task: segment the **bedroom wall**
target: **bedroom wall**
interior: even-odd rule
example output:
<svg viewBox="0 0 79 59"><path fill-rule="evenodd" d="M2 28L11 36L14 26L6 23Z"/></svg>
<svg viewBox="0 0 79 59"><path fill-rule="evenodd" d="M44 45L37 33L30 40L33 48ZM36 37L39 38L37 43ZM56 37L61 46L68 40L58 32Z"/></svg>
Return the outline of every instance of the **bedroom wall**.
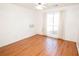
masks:
<svg viewBox="0 0 79 59"><path fill-rule="evenodd" d="M70 8L69 6L66 10L65 8L64 12L65 16L64 15L65 18L64 19L65 25L64 23L65 27L65 39L66 39L77 42L79 41L79 6L75 6Z"/></svg>
<svg viewBox="0 0 79 59"><path fill-rule="evenodd" d="M60 13L60 27L59 34L60 36L58 37L65 38L63 39L77 42L79 38L78 34L79 36L79 5L71 5L73 6L68 6L59 8L49 9L44 11L44 13L52 12L59 11ZM46 24L42 25L45 26L45 25ZM47 19L42 19L45 20ZM44 18L45 18L45 17L44 16ZM45 21L44 22L45 24ZM63 32L63 33L62 34L62 32Z"/></svg>
<svg viewBox="0 0 79 59"><path fill-rule="evenodd" d="M64 22L65 29L64 27L65 31L64 38L67 40L73 41L77 43L78 53L79 51L79 4L78 6L70 7L72 8L69 7L64 10L64 12L65 16L63 17L65 17L64 20L65 24Z"/></svg>
<svg viewBox="0 0 79 59"><path fill-rule="evenodd" d="M8 3L4 4L0 4L0 47L4 46L9 44L20 40L24 38L26 38L30 36L34 35L38 33L37 28L38 27L37 25L36 27L38 18L37 15L38 17L38 12L34 11L36 10L31 10L23 7L12 4L6 4Z"/></svg>
<svg viewBox="0 0 79 59"><path fill-rule="evenodd" d="M77 43L78 51L79 49L79 5L71 5L73 6L68 6L64 7L51 9L44 11L44 13L51 12L58 11L61 13L60 17L61 15L60 20L60 24L59 37L64 39L65 40L73 41ZM45 25L46 24L42 25L45 26ZM44 18L43 20L45 20ZM44 23L45 23L45 22L44 21ZM44 29L45 29L45 28L44 27Z"/></svg>
<svg viewBox="0 0 79 59"><path fill-rule="evenodd" d="M37 20L36 22L37 26L37 31L36 29L37 33L37 34L41 34L42 36L43 32L43 18L44 16L42 11L38 11Z"/></svg>

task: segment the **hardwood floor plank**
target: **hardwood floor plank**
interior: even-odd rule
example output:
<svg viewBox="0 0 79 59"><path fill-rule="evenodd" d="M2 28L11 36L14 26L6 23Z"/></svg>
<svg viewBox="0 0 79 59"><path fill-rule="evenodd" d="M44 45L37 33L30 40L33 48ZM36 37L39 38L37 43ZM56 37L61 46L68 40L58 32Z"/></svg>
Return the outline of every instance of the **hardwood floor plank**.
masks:
<svg viewBox="0 0 79 59"><path fill-rule="evenodd" d="M78 52L76 47L76 43L74 42L67 41L60 39L49 37L42 35L35 35L29 38L26 38L17 42L14 43L0 48L0 56L78 56Z"/></svg>

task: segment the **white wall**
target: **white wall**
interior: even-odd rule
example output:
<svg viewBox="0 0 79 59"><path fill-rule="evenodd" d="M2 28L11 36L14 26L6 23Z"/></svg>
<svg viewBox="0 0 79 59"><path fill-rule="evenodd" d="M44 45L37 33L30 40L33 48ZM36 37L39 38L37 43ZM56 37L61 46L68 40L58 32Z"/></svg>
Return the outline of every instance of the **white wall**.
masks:
<svg viewBox="0 0 79 59"><path fill-rule="evenodd" d="M65 38L64 39L77 42L79 38L78 36L79 34L79 5L72 5L74 6L69 6L58 8L54 9L56 8L45 10L44 13L51 12L59 11L60 13L60 17L61 15L60 20L60 32L61 38ZM46 24L42 25L45 26L45 25ZM43 20L45 20L44 18ZM61 30L62 30L62 31L61 32ZM63 32L63 33L62 34L62 32Z"/></svg>
<svg viewBox="0 0 79 59"><path fill-rule="evenodd" d="M44 11L45 13L50 12L59 11L61 13L60 17L61 15L60 24L61 22L60 27L59 34L60 36L58 37L63 38L66 40L73 41L77 43L78 49L79 51L79 5L72 5L74 6L70 6L58 8L55 9L55 8ZM45 26L45 25L46 24L42 25ZM44 18L44 20L45 20L45 19ZM62 22L63 22L63 23L62 24ZM63 32L63 33L62 34L62 32Z"/></svg>
<svg viewBox="0 0 79 59"><path fill-rule="evenodd" d="M79 6L76 6L72 7L70 9L70 7L64 10L65 17L64 20L64 28L65 26L64 30L65 28L64 38L67 40L73 41L77 43L78 51L79 53Z"/></svg>
<svg viewBox="0 0 79 59"><path fill-rule="evenodd" d="M36 22L37 26L37 31L36 29L37 33L37 34L41 34L42 36L43 32L43 18L44 16L42 11L38 11L37 20Z"/></svg>
<svg viewBox="0 0 79 59"><path fill-rule="evenodd" d="M65 25L64 23L65 27L65 39L66 39L77 42L79 41L79 6L74 6L76 7L71 7L70 9L70 7L64 10L65 18L64 17L64 21Z"/></svg>
<svg viewBox="0 0 79 59"><path fill-rule="evenodd" d="M37 34L36 30L37 32L37 27L39 27L35 25L37 25L36 21L37 23L38 17L37 19L38 13L36 13L36 11L24 8L24 7L19 6L12 4L0 4L0 47L3 46L4 46L11 43L15 42L22 39L23 38L31 36ZM33 27L31 26L33 23Z"/></svg>
<svg viewBox="0 0 79 59"><path fill-rule="evenodd" d="M0 4L0 47L3 46L4 46L11 43L15 42L22 39L23 38L31 36L39 33L40 34L44 34L44 33L46 26L45 28L46 23L45 25L46 17L45 19L46 13L47 12L58 11L62 11L61 17L61 21L62 21L64 22L60 25L64 25L61 27L63 27L60 31L61 38L64 38L66 40L74 41L78 43L79 45L79 6L75 6L63 8L53 9L48 10L44 11L38 11L40 12L33 10L32 10L19 6L12 4ZM34 27L29 26L32 25L33 23ZM63 30L63 34L62 32Z"/></svg>

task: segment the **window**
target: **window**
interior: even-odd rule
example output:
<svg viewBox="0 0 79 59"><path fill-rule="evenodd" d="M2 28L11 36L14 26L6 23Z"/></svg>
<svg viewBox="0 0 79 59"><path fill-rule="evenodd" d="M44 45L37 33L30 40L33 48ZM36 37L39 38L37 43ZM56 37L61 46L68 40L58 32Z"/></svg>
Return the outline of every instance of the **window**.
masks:
<svg viewBox="0 0 79 59"><path fill-rule="evenodd" d="M56 12L52 13L47 13L47 34L57 34L59 26L59 12Z"/></svg>

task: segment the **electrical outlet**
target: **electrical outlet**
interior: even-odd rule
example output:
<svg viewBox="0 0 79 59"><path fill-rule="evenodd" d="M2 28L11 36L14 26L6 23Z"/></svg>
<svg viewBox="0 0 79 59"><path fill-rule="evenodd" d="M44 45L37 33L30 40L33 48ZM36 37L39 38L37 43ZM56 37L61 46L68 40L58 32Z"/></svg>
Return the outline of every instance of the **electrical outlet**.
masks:
<svg viewBox="0 0 79 59"><path fill-rule="evenodd" d="M30 24L29 27L32 28L35 26L32 24Z"/></svg>

